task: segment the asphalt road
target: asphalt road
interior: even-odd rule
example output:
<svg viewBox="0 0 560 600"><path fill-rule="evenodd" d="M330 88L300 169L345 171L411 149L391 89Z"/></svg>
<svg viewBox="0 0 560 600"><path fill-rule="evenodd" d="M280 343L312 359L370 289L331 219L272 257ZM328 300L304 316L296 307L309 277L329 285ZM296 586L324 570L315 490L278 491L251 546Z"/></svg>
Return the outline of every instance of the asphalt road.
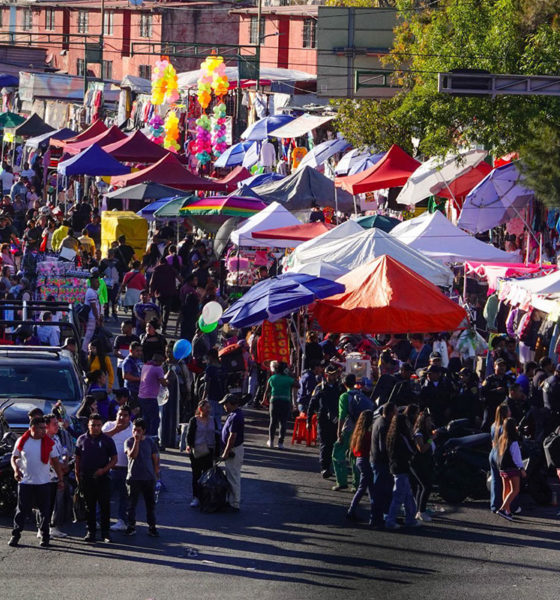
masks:
<svg viewBox="0 0 560 600"><path fill-rule="evenodd" d="M333 492L317 471L316 449L290 445L285 451L264 448L266 416L263 412L248 411L248 446L243 473L243 500L240 514L204 514L190 507L190 470L186 457L174 451L163 453L163 478L168 489L161 494L157 510L161 539L148 538L141 511L137 536L131 538L116 532L113 544L86 545L82 540L84 525L68 525L69 539L54 542L52 549L41 549L31 527L23 535L20 548L9 548L10 519L0 519L0 580L1 598L33 600L69 599L170 600L189 598L256 598L260 599L343 598L488 598L492 597L558 599L559 525L555 507L537 508L525 503L524 515L513 525L490 513L484 502L470 503L456 508L445 506L432 523L415 531L371 531L366 524L349 524L343 519L351 492ZM361 512L366 517L365 500Z"/></svg>

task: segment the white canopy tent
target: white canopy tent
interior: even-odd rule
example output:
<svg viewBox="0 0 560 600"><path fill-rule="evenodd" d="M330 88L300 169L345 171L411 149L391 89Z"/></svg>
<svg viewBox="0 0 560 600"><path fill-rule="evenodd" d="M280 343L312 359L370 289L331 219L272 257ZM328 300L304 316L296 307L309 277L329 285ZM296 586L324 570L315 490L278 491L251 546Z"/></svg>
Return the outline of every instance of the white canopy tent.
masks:
<svg viewBox="0 0 560 600"><path fill-rule="evenodd" d="M231 240L236 246L255 247L288 248L294 247L294 241L288 240L278 240L256 239L252 237L252 233L265 230L296 225L301 225L301 222L283 206L277 202L274 202L262 210L248 219L236 230L231 233Z"/></svg>
<svg viewBox="0 0 560 600"><path fill-rule="evenodd" d="M301 116L275 130L270 133L271 137L282 138L296 138L305 135L316 128L330 121L336 117L334 116L321 116L305 114Z"/></svg>
<svg viewBox="0 0 560 600"><path fill-rule="evenodd" d="M444 264L461 263L469 260L483 262L520 262L519 253L511 253L503 251L468 234L454 225L441 213L437 211L432 214L426 212L419 216L399 224L389 233L396 239L435 261Z"/></svg>
<svg viewBox="0 0 560 600"><path fill-rule="evenodd" d="M361 265L381 255L389 255L436 285L443 287L451 286L453 279L453 274L450 269L431 260L379 229L364 230L347 236L338 235L324 243L326 236L336 232L336 228L321 236L323 240L316 238L296 248L288 260L287 271L317 274L329 278L333 275L344 274Z"/></svg>

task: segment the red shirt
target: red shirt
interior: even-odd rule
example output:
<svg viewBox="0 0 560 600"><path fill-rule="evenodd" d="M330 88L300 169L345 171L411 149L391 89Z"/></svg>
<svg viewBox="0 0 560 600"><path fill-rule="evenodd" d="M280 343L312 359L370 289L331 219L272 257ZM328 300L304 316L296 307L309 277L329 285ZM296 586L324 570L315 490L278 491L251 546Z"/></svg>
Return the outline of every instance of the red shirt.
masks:
<svg viewBox="0 0 560 600"><path fill-rule="evenodd" d="M370 453L371 445L371 430L368 430L365 434L359 449L353 451L355 457L368 457Z"/></svg>

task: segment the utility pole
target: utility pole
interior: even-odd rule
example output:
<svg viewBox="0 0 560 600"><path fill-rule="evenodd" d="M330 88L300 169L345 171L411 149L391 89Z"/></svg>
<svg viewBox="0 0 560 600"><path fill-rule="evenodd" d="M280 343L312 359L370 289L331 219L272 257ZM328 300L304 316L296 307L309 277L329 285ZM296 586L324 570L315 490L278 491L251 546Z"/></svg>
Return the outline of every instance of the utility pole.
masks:
<svg viewBox="0 0 560 600"><path fill-rule="evenodd" d="M261 28L262 2L262 0L258 0L257 11L257 56L258 76L256 84L256 88L257 92L261 92L260 81L260 70L261 48L261 37L262 33Z"/></svg>
<svg viewBox="0 0 560 600"><path fill-rule="evenodd" d="M101 31L99 43L100 45L100 71L101 79L104 83L104 75L103 70L104 66L103 61L104 39L105 19L105 0L101 0Z"/></svg>

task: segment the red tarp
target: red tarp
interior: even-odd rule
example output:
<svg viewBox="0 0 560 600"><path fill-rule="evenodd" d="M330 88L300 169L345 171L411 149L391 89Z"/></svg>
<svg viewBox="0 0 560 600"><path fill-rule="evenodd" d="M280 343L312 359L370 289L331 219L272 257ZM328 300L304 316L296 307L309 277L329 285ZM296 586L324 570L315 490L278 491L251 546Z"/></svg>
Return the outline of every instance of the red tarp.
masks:
<svg viewBox="0 0 560 600"><path fill-rule="evenodd" d="M464 175L459 177L445 187L440 191L438 191L436 195L440 197L450 198L452 197L451 192L455 198L460 198L465 196L487 175L492 171L492 167L487 162L482 162Z"/></svg>
<svg viewBox="0 0 560 600"><path fill-rule="evenodd" d="M147 182L153 182L162 184L182 190L225 191L226 186L222 183L199 177L187 170L173 153L169 153L156 163L142 170L122 176L111 177L111 185L119 187L137 184Z"/></svg>
<svg viewBox="0 0 560 600"><path fill-rule="evenodd" d="M167 150L152 141L140 131L136 130L133 134L111 144L104 146L104 150L113 157L122 162L130 162L153 163L161 159L168 154Z"/></svg>
<svg viewBox="0 0 560 600"><path fill-rule="evenodd" d="M389 256L383 255L353 270L337 280L346 286L345 292L324 300L318 301L313 313L324 331L335 332L374 334L393 334L438 332L455 330L466 316L465 310L445 296L437 287Z"/></svg>
<svg viewBox="0 0 560 600"><path fill-rule="evenodd" d="M62 147L68 143L74 143L82 141L82 140L91 139L103 133L108 129L104 123L100 120L97 120L88 128L77 135L73 137L63 140L51 139L50 144L53 146Z"/></svg>
<svg viewBox="0 0 560 600"><path fill-rule="evenodd" d="M94 137L85 139L74 143L65 142L64 147L65 152L67 152L72 155L77 154L91 146L94 143L103 148L108 145L121 140L127 139L127 137L117 126L113 125L110 128Z"/></svg>
<svg viewBox="0 0 560 600"><path fill-rule="evenodd" d="M392 187L399 187L404 185L410 176L421 164L409 155L397 145L393 145L381 160L367 170L345 177L339 177L335 179L335 185L342 188L350 193L354 195Z"/></svg>
<svg viewBox="0 0 560 600"><path fill-rule="evenodd" d="M237 184L252 176L250 172L244 167L240 165L233 169L230 173L220 180L220 183L225 184L228 192L235 190L238 186Z"/></svg>
<svg viewBox="0 0 560 600"><path fill-rule="evenodd" d="M252 237L258 239L276 239L300 241L308 241L334 228L334 225L329 225L322 222L316 222L265 230L252 233Z"/></svg>

